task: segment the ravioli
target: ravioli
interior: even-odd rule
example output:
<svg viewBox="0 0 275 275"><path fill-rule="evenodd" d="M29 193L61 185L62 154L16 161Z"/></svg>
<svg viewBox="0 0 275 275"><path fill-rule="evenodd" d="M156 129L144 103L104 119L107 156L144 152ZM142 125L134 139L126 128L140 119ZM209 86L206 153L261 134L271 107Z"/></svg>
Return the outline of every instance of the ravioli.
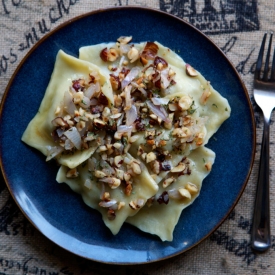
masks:
<svg viewBox="0 0 275 275"><path fill-rule="evenodd" d="M58 183L67 183L74 192L80 194L87 205L101 213L103 221L114 235L118 234L124 222L130 223L145 232L159 236L162 241L172 241L174 229L184 208L192 204L199 195L203 179L210 173L216 154L205 146L211 137L230 115L231 110L227 100L219 94L199 72L186 63L173 51L157 42L131 43L131 37L120 37L116 43L105 43L79 48L79 59L68 55L62 51L58 53L52 76L37 114L29 124L21 140L39 150L47 156L46 161L56 159L60 166L56 179Z"/></svg>
<svg viewBox="0 0 275 275"><path fill-rule="evenodd" d="M211 137L219 128L226 119L230 117L231 109L227 100L218 93L206 79L197 71L197 75L193 77L188 76L185 69L187 64L182 58L169 48L168 48L157 42L154 43L158 46L158 56L166 60L175 73L174 79L177 84L169 87L167 93L164 97L169 98L180 97L183 95L190 95L194 102L193 106L193 110L196 110L195 116L200 117L207 117L208 119L205 126L207 130L206 136L203 141L205 145ZM103 49L112 47L115 43L103 43L95 45L82 47L79 50L79 57L81 60L85 60L97 65L101 68L105 70L106 74L111 73L106 64L100 57L98 53ZM205 91L209 91L211 95L205 102L202 102L201 96ZM133 44L139 51L144 48L146 43ZM126 66L133 67L136 63L130 63ZM119 65L118 61L112 66L117 68Z"/></svg>
<svg viewBox="0 0 275 275"><path fill-rule="evenodd" d="M143 165L141 174L137 175L133 178L131 195L125 196L124 192L126 185L121 185L113 189L105 182L97 182L93 179L93 175L91 171L88 164L78 166L79 177L73 178L69 178L65 176L69 169L65 166L61 166L56 177L57 182L62 183L64 182L69 185L72 190L80 194L87 205L94 209L98 210L102 215L103 220L105 224L115 236L118 233L122 225L128 217L133 216L143 207L147 200L157 192L158 186L148 172L148 170ZM108 192L108 201L105 207L98 205L103 202L106 195ZM110 207L117 210L115 215L113 211L108 213ZM127 157L130 161L135 160L127 153ZM99 161L99 155L95 158Z"/></svg>
<svg viewBox="0 0 275 275"><path fill-rule="evenodd" d="M99 67L88 62L80 60L67 54L60 50L57 55L55 65L50 82L47 88L43 99L36 115L29 124L22 137L22 141L31 146L41 151L44 155L48 156L49 150L56 147L56 143L51 135L54 129L52 122L56 117L56 109L60 106L64 99L64 92L69 90L72 80L77 79L80 77L86 77L91 73L97 73L102 91L109 100L112 105L113 101L113 95L110 83L107 76L102 73ZM90 148L74 152L74 154L59 154L57 157L59 163L66 166L73 168L77 166L89 158L94 153L98 146L97 144L93 144Z"/></svg>
<svg viewBox="0 0 275 275"><path fill-rule="evenodd" d="M200 147L197 149L192 151L188 157L189 169L192 171L190 175L186 174L179 176L173 184L166 188L163 188L162 181L159 185L159 189L154 199L148 207L148 205L142 208L136 216L127 218L126 222L131 224L143 231L149 233L159 236L162 241L173 241L173 231L179 219L183 209L192 204L199 195L204 178L210 173L210 170L205 169L205 162L212 166L215 159L215 153L211 150L205 147ZM181 188L188 188L187 185L193 186L191 193L191 198L187 197L183 197L177 194L177 190ZM157 202L156 199L162 196L165 191L170 194L168 203L166 205L163 201Z"/></svg>

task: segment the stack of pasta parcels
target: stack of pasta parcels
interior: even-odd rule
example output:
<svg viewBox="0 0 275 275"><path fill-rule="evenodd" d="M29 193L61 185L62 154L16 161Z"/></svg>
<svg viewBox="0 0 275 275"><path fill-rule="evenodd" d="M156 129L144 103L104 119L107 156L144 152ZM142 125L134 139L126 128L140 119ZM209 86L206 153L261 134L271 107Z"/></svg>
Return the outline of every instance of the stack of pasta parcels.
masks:
<svg viewBox="0 0 275 275"><path fill-rule="evenodd" d="M60 165L56 180L60 183L67 183L72 190L80 194L87 205L99 211L105 224L113 234L117 234L125 221L146 232L157 235L164 241L172 241L174 229L184 208L193 203L200 193L203 179L210 173L216 154L205 146L209 139L230 115L230 107L226 99L222 97L200 73L184 61L173 51L157 42L133 43L131 36L123 36L113 43L105 43L79 48L79 59L69 55L60 50L57 55L55 66L48 86L38 112L29 124L21 140L39 150L47 157L47 161L55 159Z"/></svg>

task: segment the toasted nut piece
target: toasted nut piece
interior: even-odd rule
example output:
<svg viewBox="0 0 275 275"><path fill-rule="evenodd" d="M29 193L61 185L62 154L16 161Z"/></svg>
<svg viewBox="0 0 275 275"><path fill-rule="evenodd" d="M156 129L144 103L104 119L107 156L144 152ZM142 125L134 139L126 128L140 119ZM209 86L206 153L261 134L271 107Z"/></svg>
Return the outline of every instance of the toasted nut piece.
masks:
<svg viewBox="0 0 275 275"><path fill-rule="evenodd" d="M166 146L167 142L166 140L160 140L159 145L160 146Z"/></svg>
<svg viewBox="0 0 275 275"><path fill-rule="evenodd" d="M190 182L188 182L185 188L189 191L191 195L194 194L198 193L199 190L197 186L194 184Z"/></svg>
<svg viewBox="0 0 275 275"><path fill-rule="evenodd" d="M181 162L177 165L177 166L173 168L170 172L175 173L181 172L184 171L184 170L186 167L185 163Z"/></svg>
<svg viewBox="0 0 275 275"><path fill-rule="evenodd" d="M183 188L179 188L178 190L180 195L185 198L191 199L191 195L189 191L187 189Z"/></svg>
<svg viewBox="0 0 275 275"><path fill-rule="evenodd" d="M84 96L83 92L79 91L81 92L74 93L73 96L73 102L76 104L78 104L82 102Z"/></svg>
<svg viewBox="0 0 275 275"><path fill-rule="evenodd" d="M211 94L211 91L209 89L205 89L203 93L202 94L201 98L200 99L201 104L205 105L207 101Z"/></svg>
<svg viewBox="0 0 275 275"><path fill-rule="evenodd" d="M191 117L192 116L188 115L184 117L183 120L183 125L185 126L190 125L191 121Z"/></svg>
<svg viewBox="0 0 275 275"><path fill-rule="evenodd" d="M182 128L175 128L172 133L173 136L182 137L186 137L186 135L183 130Z"/></svg>
<svg viewBox="0 0 275 275"><path fill-rule="evenodd" d="M107 176L105 173L99 170L95 170L94 174L95 176L95 177L99 178L103 178Z"/></svg>
<svg viewBox="0 0 275 275"><path fill-rule="evenodd" d="M169 114L168 116L170 120L170 122L164 122L164 127L169 130L172 129L173 124L172 124L174 116L174 113Z"/></svg>
<svg viewBox="0 0 275 275"><path fill-rule="evenodd" d="M117 142L112 145L117 149L120 149L123 145L121 143Z"/></svg>
<svg viewBox="0 0 275 275"><path fill-rule="evenodd" d="M113 148L111 147L114 145L110 144L106 144L106 148L109 150Z"/></svg>
<svg viewBox="0 0 275 275"><path fill-rule="evenodd" d="M137 153L138 156L142 155L144 152L144 150L142 145L139 145Z"/></svg>
<svg viewBox="0 0 275 275"><path fill-rule="evenodd" d="M123 101L120 95L114 95L114 99L115 107L120 107L121 106Z"/></svg>
<svg viewBox="0 0 275 275"><path fill-rule="evenodd" d="M56 117L56 118L51 121L51 122L54 126L58 126L65 127L65 128L69 127L68 120L65 120L65 117L64 119L61 117Z"/></svg>
<svg viewBox="0 0 275 275"><path fill-rule="evenodd" d="M110 193L108 192L104 192L102 198L102 200L106 200L106 201L110 199Z"/></svg>
<svg viewBox="0 0 275 275"><path fill-rule="evenodd" d="M173 112L177 111L178 109L178 105L175 103L169 103L168 106L169 110Z"/></svg>
<svg viewBox="0 0 275 275"><path fill-rule="evenodd" d="M110 74L110 79L111 85L113 90L116 91L120 89L121 87L121 83L119 77L114 75L115 74Z"/></svg>
<svg viewBox="0 0 275 275"><path fill-rule="evenodd" d="M150 132L150 130L146 130L145 133L145 138L149 137L150 136L155 136L155 130L151 130Z"/></svg>
<svg viewBox="0 0 275 275"><path fill-rule="evenodd" d="M160 165L159 161L156 160L152 162L151 161L150 165L153 172L154 173L158 175L160 172Z"/></svg>
<svg viewBox="0 0 275 275"><path fill-rule="evenodd" d="M143 152L141 156L142 160L144 160L145 162L147 155L147 153L145 151L144 154Z"/></svg>
<svg viewBox="0 0 275 275"><path fill-rule="evenodd" d="M111 189L115 189L120 186L121 182L121 180L114 177L112 179L112 183L108 183Z"/></svg>
<svg viewBox="0 0 275 275"><path fill-rule="evenodd" d="M79 132L85 128L86 124L86 122L84 121L79 121L76 125L76 127Z"/></svg>
<svg viewBox="0 0 275 275"><path fill-rule="evenodd" d="M118 114L114 114L109 117L112 119L116 119L120 117L121 117L122 113L116 113Z"/></svg>
<svg viewBox="0 0 275 275"><path fill-rule="evenodd" d="M134 210L136 210L140 208L144 205L144 200L142 199L138 199L134 201L131 201L129 204L129 206Z"/></svg>
<svg viewBox="0 0 275 275"><path fill-rule="evenodd" d="M157 120L158 118L155 114L151 114L149 115L152 119Z"/></svg>
<svg viewBox="0 0 275 275"><path fill-rule="evenodd" d="M138 175L141 174L141 168L140 164L136 163L138 162L133 161L131 164L131 166L133 170L134 173Z"/></svg>
<svg viewBox="0 0 275 275"><path fill-rule="evenodd" d="M161 71L162 70L167 68L168 66L168 64L166 60L158 56L156 56L154 60L154 65L156 66L157 70Z"/></svg>
<svg viewBox="0 0 275 275"><path fill-rule="evenodd" d="M74 178L78 177L79 174L76 168L72 168L74 169L70 169L66 174L66 177L69 178Z"/></svg>
<svg viewBox="0 0 275 275"><path fill-rule="evenodd" d="M207 171L211 171L212 167L212 163L211 162L207 162L205 165L205 166L207 170Z"/></svg>
<svg viewBox="0 0 275 275"><path fill-rule="evenodd" d="M119 202L118 207L117 211L118 210L119 210L123 207L125 206L125 202Z"/></svg>
<svg viewBox="0 0 275 275"><path fill-rule="evenodd" d="M132 36L122 36L118 38L117 41L121 43L122 44L127 44L132 40Z"/></svg>
<svg viewBox="0 0 275 275"><path fill-rule="evenodd" d="M130 196L132 192L132 186L131 182L127 181L126 183L125 194L126 196Z"/></svg>
<svg viewBox="0 0 275 275"><path fill-rule="evenodd" d="M122 138L123 134L122 132L117 132L114 134L114 138L117 140L120 140Z"/></svg>
<svg viewBox="0 0 275 275"><path fill-rule="evenodd" d="M173 177L169 177L171 178L167 178L163 183L163 188L165 188L172 184L175 180L175 178Z"/></svg>
<svg viewBox="0 0 275 275"><path fill-rule="evenodd" d="M137 208L136 205L134 201L131 201L129 204L130 207L134 210L138 209Z"/></svg>
<svg viewBox="0 0 275 275"><path fill-rule="evenodd" d="M155 140L148 140L145 142L149 145L154 145L155 144Z"/></svg>
<svg viewBox="0 0 275 275"><path fill-rule="evenodd" d="M109 61L108 60L108 51L107 47L103 49L100 53L100 58L105 62Z"/></svg>
<svg viewBox="0 0 275 275"><path fill-rule="evenodd" d="M176 73L170 68L169 67L169 72L168 73L169 77L173 77Z"/></svg>
<svg viewBox="0 0 275 275"><path fill-rule="evenodd" d="M116 167L120 167L122 165L123 161L123 159L121 155L119 155L114 158L114 163Z"/></svg>
<svg viewBox="0 0 275 275"><path fill-rule="evenodd" d="M201 145L203 144L204 138L204 133L199 133L196 137L196 145L200 146Z"/></svg>
<svg viewBox="0 0 275 275"><path fill-rule="evenodd" d="M131 48L128 53L127 55L130 60L131 63L135 62L139 57L139 52L135 47L131 47Z"/></svg>
<svg viewBox="0 0 275 275"><path fill-rule="evenodd" d="M186 71L187 75L193 77L198 76L198 73L191 65L187 64L186 65Z"/></svg>
<svg viewBox="0 0 275 275"><path fill-rule="evenodd" d="M106 124L107 123L102 120L97 118L95 118L94 121L94 125L99 128L101 128L105 126Z"/></svg>
<svg viewBox="0 0 275 275"><path fill-rule="evenodd" d="M192 98L190 96L186 95L185 95L181 97L178 103L180 108L182 109L180 110L188 110L191 106L193 102Z"/></svg>
<svg viewBox="0 0 275 275"><path fill-rule="evenodd" d="M123 180L124 178L124 171L119 169L116 169L115 167L116 175L120 180Z"/></svg>
<svg viewBox="0 0 275 275"><path fill-rule="evenodd" d="M125 172L124 175L124 179L127 183L131 178L131 175L127 172Z"/></svg>
<svg viewBox="0 0 275 275"><path fill-rule="evenodd" d="M117 50L113 48L110 48L110 49L107 54L107 57L108 61L112 62L116 60L118 58L119 54Z"/></svg>
<svg viewBox="0 0 275 275"><path fill-rule="evenodd" d="M190 137L191 135L191 130L187 127L183 127L181 128L185 136L186 137ZM203 135L204 137L204 134Z"/></svg>
<svg viewBox="0 0 275 275"><path fill-rule="evenodd" d="M99 151L102 152L107 151L107 147L104 145L100 146L99 147Z"/></svg>
<svg viewBox="0 0 275 275"><path fill-rule="evenodd" d="M155 160L156 160L156 154L153 152L151 152L147 154L146 157L146 163L149 163Z"/></svg>

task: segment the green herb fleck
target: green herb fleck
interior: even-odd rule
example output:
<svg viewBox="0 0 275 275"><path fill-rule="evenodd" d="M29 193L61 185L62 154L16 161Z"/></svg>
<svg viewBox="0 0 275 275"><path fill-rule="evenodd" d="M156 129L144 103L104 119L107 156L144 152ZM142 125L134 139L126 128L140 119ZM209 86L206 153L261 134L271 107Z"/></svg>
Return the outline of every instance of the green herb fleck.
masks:
<svg viewBox="0 0 275 275"><path fill-rule="evenodd" d="M128 142L128 139L126 137L122 137L122 144L125 146L127 146Z"/></svg>

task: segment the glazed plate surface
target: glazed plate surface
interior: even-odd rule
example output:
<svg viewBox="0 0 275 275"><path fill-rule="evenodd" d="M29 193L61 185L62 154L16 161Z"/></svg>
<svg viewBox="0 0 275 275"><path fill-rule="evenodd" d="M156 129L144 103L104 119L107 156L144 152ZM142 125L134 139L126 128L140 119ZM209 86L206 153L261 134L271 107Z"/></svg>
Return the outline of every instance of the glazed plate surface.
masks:
<svg viewBox="0 0 275 275"><path fill-rule="evenodd" d="M253 113L247 92L237 73L225 56L206 36L187 23L175 17L159 11L135 7L115 8L93 12L74 19L58 28L41 40L22 61L11 80L4 95L0 111L0 162L4 177L10 192L24 214L46 237L65 249L80 256L100 262L118 264L138 264L156 261L171 257L188 250L209 236L224 220L236 204L244 189L253 164L255 149L255 129ZM174 242L162 242L159 238L142 232L128 224L124 224L118 235L113 236L103 223L100 214L84 204L80 196L74 193L64 184L58 184L55 179L58 168L54 163L46 163L44 155L21 142L21 137L29 122L36 114L51 76L57 52L61 49L77 58L79 47L105 42L115 41L120 35L133 35L133 42L157 41L175 51L188 63L200 71L220 94L227 98L232 109L231 117L224 123L207 145L211 149L216 153L216 160L211 173L205 180L200 195L191 206L184 210L174 232Z"/></svg>

